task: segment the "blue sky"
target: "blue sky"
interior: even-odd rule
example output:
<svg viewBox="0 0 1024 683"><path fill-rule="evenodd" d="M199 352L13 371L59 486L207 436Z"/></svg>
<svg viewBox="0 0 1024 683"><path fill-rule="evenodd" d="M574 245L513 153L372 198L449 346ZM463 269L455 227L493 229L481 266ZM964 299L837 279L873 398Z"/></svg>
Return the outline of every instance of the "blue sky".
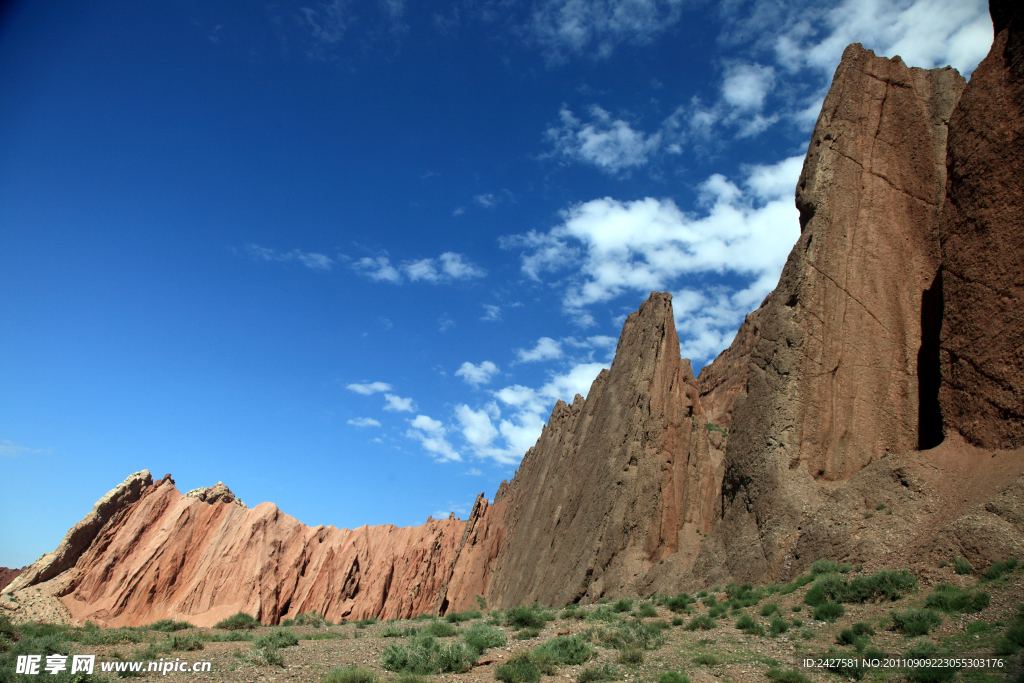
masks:
<svg viewBox="0 0 1024 683"><path fill-rule="evenodd" d="M309 525L416 524L451 511L464 518L479 491L491 497L539 434L555 400L586 392L600 368L609 364L624 317L655 289L673 291L682 351L699 369L728 344L743 318L774 286L799 229L792 193L815 118L843 48L852 41L923 68L951 64L968 75L991 44L991 26L984 3L943 0L805 2L636 0L462 0L420 3L391 0L250 3L206 2L14 2L0 16L0 566L20 566L51 550L101 495L134 471L171 472L182 491L223 481L251 506L268 500Z"/></svg>

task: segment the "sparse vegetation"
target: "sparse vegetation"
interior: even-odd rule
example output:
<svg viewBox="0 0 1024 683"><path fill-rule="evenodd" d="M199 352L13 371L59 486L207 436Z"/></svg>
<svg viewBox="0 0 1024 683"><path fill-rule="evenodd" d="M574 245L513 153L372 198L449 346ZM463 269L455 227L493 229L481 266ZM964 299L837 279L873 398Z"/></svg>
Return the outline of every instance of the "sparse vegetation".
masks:
<svg viewBox="0 0 1024 683"><path fill-rule="evenodd" d="M602 666L592 666L584 668L577 677L577 683L592 683L600 681L612 681L619 680L618 672L607 663Z"/></svg>
<svg viewBox="0 0 1024 683"><path fill-rule="evenodd" d="M693 618L687 625L685 629L691 631L698 630L710 630L716 627L716 623L714 619L706 615L702 615Z"/></svg>
<svg viewBox="0 0 1024 683"><path fill-rule="evenodd" d="M551 638L533 650L536 655L549 657L555 663L565 665L577 665L585 663L594 657L597 653L593 646L580 635L570 635Z"/></svg>
<svg viewBox="0 0 1024 683"><path fill-rule="evenodd" d="M382 664L385 669L396 672L404 672L422 675L464 671L468 669L475 658L474 653L459 643L440 644L432 635L421 634L408 640L405 644L391 643L382 654Z"/></svg>
<svg viewBox="0 0 1024 683"><path fill-rule="evenodd" d="M956 556L953 561L954 571L959 575L968 575L972 573L974 569L973 565L962 556Z"/></svg>
<svg viewBox="0 0 1024 683"><path fill-rule="evenodd" d="M462 635L466 645L478 655L488 649L505 645L507 641L505 633L499 629L482 624L477 624L463 631Z"/></svg>
<svg viewBox="0 0 1024 683"><path fill-rule="evenodd" d="M662 674L659 678L658 683L690 683L688 677L684 674L674 671L670 671Z"/></svg>
<svg viewBox="0 0 1024 683"><path fill-rule="evenodd" d="M373 670L362 667L334 667L321 679L321 683L377 683L378 675Z"/></svg>
<svg viewBox="0 0 1024 683"><path fill-rule="evenodd" d="M990 604L990 597L988 593L980 591L971 591L940 583L926 599L926 607L933 608L946 613L958 613L979 612Z"/></svg>
<svg viewBox="0 0 1024 683"><path fill-rule="evenodd" d="M640 606L637 613L638 617L642 618L646 618L657 617L657 610L651 603L645 603Z"/></svg>
<svg viewBox="0 0 1024 683"><path fill-rule="evenodd" d="M458 632L457 628L450 623L442 621L433 621L423 629L424 632L432 636L440 638L453 636Z"/></svg>
<svg viewBox="0 0 1024 683"><path fill-rule="evenodd" d="M618 659L617 658L618 663L633 666L637 666L644 663L644 655L643 651L635 648L626 648L620 652Z"/></svg>
<svg viewBox="0 0 1024 683"><path fill-rule="evenodd" d="M917 609L911 608L900 612L892 611L891 616L894 627L909 637L926 635L942 622L942 617L939 613L929 609Z"/></svg>
<svg viewBox="0 0 1024 683"><path fill-rule="evenodd" d="M256 619L247 613L239 612L234 615L216 623L213 628L232 630L250 630L256 628L260 625Z"/></svg>
<svg viewBox="0 0 1024 683"><path fill-rule="evenodd" d="M196 627L187 621L177 621L169 619L164 619L153 623L145 627L146 630L155 631L166 632L170 633L182 630L191 629Z"/></svg>
<svg viewBox="0 0 1024 683"><path fill-rule="evenodd" d="M540 680L541 672L538 666L533 662L528 653L517 653L506 662L498 666L495 671L495 678L503 683L532 683Z"/></svg>
<svg viewBox="0 0 1024 683"><path fill-rule="evenodd" d="M772 667L766 672L766 676L774 683L811 683L809 679L804 675L798 672L794 669L783 670L776 667Z"/></svg>
<svg viewBox="0 0 1024 683"><path fill-rule="evenodd" d="M471 611L457 612L445 615L445 620L450 623L459 623L480 618L483 616L481 612L476 610Z"/></svg>
<svg viewBox="0 0 1024 683"><path fill-rule="evenodd" d="M845 608L840 604L828 602L822 602L814 607L814 618L823 621L834 622L845 614Z"/></svg>

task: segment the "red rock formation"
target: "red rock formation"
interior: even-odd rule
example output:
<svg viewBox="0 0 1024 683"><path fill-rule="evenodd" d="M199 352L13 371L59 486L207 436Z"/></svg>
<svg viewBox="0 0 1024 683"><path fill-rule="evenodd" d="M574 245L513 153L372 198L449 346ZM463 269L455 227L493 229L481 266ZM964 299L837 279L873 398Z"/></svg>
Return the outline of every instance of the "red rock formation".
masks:
<svg viewBox="0 0 1024 683"><path fill-rule="evenodd" d="M935 225L944 195L946 123L965 82L954 69L921 70L906 67L900 59L882 59L853 44L845 51L815 128L795 197L801 216L801 236L790 255L777 288L753 316L758 330L741 336L720 358L735 366L752 344L745 394L738 392L726 451L725 510L721 528L705 549L699 569L706 574L754 578L780 574L802 523L836 486L885 453L917 448L921 423L917 358L921 347L922 299L935 280L939 265L939 242Z"/></svg>
<svg viewBox="0 0 1024 683"><path fill-rule="evenodd" d="M947 162L947 199L941 220L943 312L941 344L942 385L940 398L942 414L947 428L957 430L972 443L989 448L1014 448L1024 445L1024 19L1019 1L995 0L990 5L996 35L990 53L976 70L951 118Z"/></svg>
<svg viewBox="0 0 1024 683"><path fill-rule="evenodd" d="M19 569L15 568L0 567L0 590L1 590L8 585L24 571L24 567Z"/></svg>

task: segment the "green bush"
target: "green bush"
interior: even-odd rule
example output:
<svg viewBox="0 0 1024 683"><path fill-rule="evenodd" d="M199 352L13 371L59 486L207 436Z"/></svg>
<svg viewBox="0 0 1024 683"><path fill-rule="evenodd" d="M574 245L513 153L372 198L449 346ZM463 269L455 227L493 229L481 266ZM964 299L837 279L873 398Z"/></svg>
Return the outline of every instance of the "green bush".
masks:
<svg viewBox="0 0 1024 683"><path fill-rule="evenodd" d="M416 635L419 631L414 627L403 627L399 624L389 624L380 632L380 637L384 638L407 637Z"/></svg>
<svg viewBox="0 0 1024 683"><path fill-rule="evenodd" d="M688 593L681 593L666 601L665 605L672 611L677 613L687 610L690 604L696 601Z"/></svg>
<svg viewBox="0 0 1024 683"><path fill-rule="evenodd" d="M490 648L503 646L507 643L507 638L504 632L499 629L481 624L476 624L466 629L462 632L462 636L468 647L479 655L481 653Z"/></svg>
<svg viewBox="0 0 1024 683"><path fill-rule="evenodd" d="M1018 620L1018 622L1013 625L1006 631L1005 636L1006 638L1020 646L1024 647L1024 620Z"/></svg>
<svg viewBox="0 0 1024 683"><path fill-rule="evenodd" d="M1018 562L1016 558L1009 558L1005 560L992 563L987 569L985 576L987 580L996 580L1000 578L1005 574L1012 572L1016 569Z"/></svg>
<svg viewBox="0 0 1024 683"><path fill-rule="evenodd" d="M698 630L710 630L716 627L716 622L710 617L706 615L703 615L692 618L686 627L686 630L693 631Z"/></svg>
<svg viewBox="0 0 1024 683"><path fill-rule="evenodd" d="M675 626L680 626L684 624L684 619L683 619L679 617L674 617L672 620L672 625Z"/></svg>
<svg viewBox="0 0 1024 683"><path fill-rule="evenodd" d="M371 616L358 620L354 623L357 629L365 629L365 627L371 625L376 624L378 620L374 617Z"/></svg>
<svg viewBox="0 0 1024 683"><path fill-rule="evenodd" d="M481 595L476 595L475 598L478 605L478 608L482 611L487 609L487 604L485 598Z"/></svg>
<svg viewBox="0 0 1024 683"><path fill-rule="evenodd" d="M704 598L708 596L709 596L709 592L705 589L703 589L697 593L697 598Z"/></svg>
<svg viewBox="0 0 1024 683"><path fill-rule="evenodd" d="M656 608L652 604L648 603L643 603L640 607L638 611L638 617L642 618L646 618L657 617L658 615Z"/></svg>
<svg viewBox="0 0 1024 683"><path fill-rule="evenodd" d="M736 623L736 628L740 630L746 630L751 627L756 623L753 618L746 614L742 614L739 618Z"/></svg>
<svg viewBox="0 0 1024 683"><path fill-rule="evenodd" d="M549 639L533 650L537 656L548 656L553 662L563 665L577 665L585 663L597 655L597 650L579 634L565 636L560 636Z"/></svg>
<svg viewBox="0 0 1024 683"><path fill-rule="evenodd" d="M505 614L506 625L516 628L543 628L547 621L545 617L539 610L525 606L511 607Z"/></svg>
<svg viewBox="0 0 1024 683"><path fill-rule="evenodd" d="M254 641L249 652L245 656L245 660L249 663L258 666L273 666L284 667L284 658L279 652L277 647L268 641L260 639L263 642ZM154 659L154 657L147 656L146 659Z"/></svg>
<svg viewBox="0 0 1024 683"><path fill-rule="evenodd" d="M694 662L700 665L705 666L715 666L720 662L717 658L712 655L708 654L701 654L694 658Z"/></svg>
<svg viewBox="0 0 1024 683"><path fill-rule="evenodd" d="M616 612L621 613L628 612L632 610L633 601L627 598L623 598L614 603L612 610L613 609Z"/></svg>
<svg viewBox="0 0 1024 683"><path fill-rule="evenodd" d="M433 621L422 630L429 635L440 638L453 636L458 632L457 628L448 622L440 621Z"/></svg>
<svg viewBox="0 0 1024 683"><path fill-rule="evenodd" d="M215 624L214 628L230 630L249 630L257 628L260 624L255 618L245 612L240 612Z"/></svg>
<svg viewBox="0 0 1024 683"><path fill-rule="evenodd" d="M531 659L528 653L518 653L495 669L495 678L504 683L533 683L540 680L541 672L539 668Z"/></svg>
<svg viewBox="0 0 1024 683"><path fill-rule="evenodd" d="M713 618L717 618L726 613L728 609L727 605L720 604L713 607L708 610L708 617Z"/></svg>
<svg viewBox="0 0 1024 683"><path fill-rule="evenodd" d="M941 584L936 586L933 592L928 597L926 601L926 607L933 608L948 613L959 613L978 612L990 605L990 594L980 591L971 591L948 585Z"/></svg>
<svg viewBox="0 0 1024 683"><path fill-rule="evenodd" d="M985 633L989 631L992 627L986 622L981 620L972 622L967 627L965 632L969 635L975 635Z"/></svg>
<svg viewBox="0 0 1024 683"><path fill-rule="evenodd" d="M175 651L196 651L205 649L204 639L201 634L193 632L185 634L174 633L171 638L171 649Z"/></svg>
<svg viewBox="0 0 1024 683"><path fill-rule="evenodd" d="M778 616L775 616L770 623L770 632L773 636L777 636L785 632L789 629L790 625L787 621Z"/></svg>
<svg viewBox="0 0 1024 683"><path fill-rule="evenodd" d="M574 605L570 605L560 614L560 618L565 619L569 619L582 620L586 617L586 613L584 611L580 610Z"/></svg>
<svg viewBox="0 0 1024 683"><path fill-rule="evenodd" d="M681 674L675 671L671 671L662 674L659 678L658 683L691 683L685 674Z"/></svg>
<svg viewBox="0 0 1024 683"><path fill-rule="evenodd" d="M529 627L520 629L516 632L515 636L517 640L527 640L537 638L541 632L540 628Z"/></svg>
<svg viewBox="0 0 1024 683"><path fill-rule="evenodd" d="M993 653L998 656L1008 656L1016 654L1021 648L1020 646L1003 636L999 636L993 640Z"/></svg>
<svg viewBox="0 0 1024 683"><path fill-rule="evenodd" d="M825 559L820 559L813 562L811 568L811 574L816 575L835 573L847 573L852 569L852 565L846 564L841 564Z"/></svg>
<svg viewBox="0 0 1024 683"><path fill-rule="evenodd" d="M254 634L248 631L240 630L230 631L227 633L219 633L211 634L206 638L210 642L238 642L251 641L255 639Z"/></svg>
<svg viewBox="0 0 1024 683"><path fill-rule="evenodd" d="M713 595L707 595L701 599L702 602L706 607L711 608L717 605L717 598Z"/></svg>
<svg viewBox="0 0 1024 683"><path fill-rule="evenodd" d="M879 572L870 576L859 576L849 581L836 574L826 574L819 577L805 595L804 602L813 607L825 602L863 603L869 601L894 601L903 597L906 592L915 588L917 584L917 578L904 569L899 572L887 571Z"/></svg>
<svg viewBox="0 0 1024 683"><path fill-rule="evenodd" d="M460 643L441 644L431 635L421 635L411 639L405 644L390 643L382 654L382 665L386 670L398 672L405 672L422 675L464 671L469 669L476 657L474 652L466 648Z"/></svg>
<svg viewBox="0 0 1024 683"><path fill-rule="evenodd" d="M828 602L823 602L814 607L814 618L823 621L833 622L845 614L845 608L840 604Z"/></svg>
<svg viewBox="0 0 1024 683"><path fill-rule="evenodd" d="M329 624L325 617L316 612L308 611L298 615L292 620L292 624L296 626L311 626L315 628L319 628Z"/></svg>
<svg viewBox="0 0 1024 683"><path fill-rule="evenodd" d="M472 611L456 612L445 615L445 620L450 623L459 623L470 620L480 618L483 616L481 612L477 610L470 610Z"/></svg>
<svg viewBox="0 0 1024 683"><path fill-rule="evenodd" d="M793 617L790 619L790 623L795 627L801 627L803 624L802 620L798 618Z"/></svg>
<svg viewBox="0 0 1024 683"><path fill-rule="evenodd" d="M915 668L910 675L910 680L920 683L939 683L952 680L956 675L958 669L953 667L946 667L929 666ZM919 642L906 651L905 657L909 659L933 659L943 656L936 646L928 642Z"/></svg>
<svg viewBox="0 0 1024 683"><path fill-rule="evenodd" d="M760 612L763 617L768 617L774 614L782 614L777 603L770 602L762 605Z"/></svg>
<svg viewBox="0 0 1024 683"><path fill-rule="evenodd" d="M610 681L619 680L619 673L607 663L602 666L592 666L584 668L577 676L577 683L591 683L603 681Z"/></svg>
<svg viewBox="0 0 1024 683"><path fill-rule="evenodd" d="M870 649L865 651L861 657L857 658L853 658L837 653L835 659L835 663L827 669L833 672L844 678L854 680L860 680L864 678L866 674L870 672L870 667L864 666L863 659L885 659L885 655L880 650Z"/></svg>
<svg viewBox="0 0 1024 683"><path fill-rule="evenodd" d="M853 629L842 629L835 640L840 645L850 645L856 648L858 651L863 650L866 645L866 638L855 633Z"/></svg>
<svg viewBox="0 0 1024 683"><path fill-rule="evenodd" d="M941 623L943 617L938 613L928 609L915 609L911 608L901 612L892 612L891 617L895 628L910 637L926 635Z"/></svg>
<svg viewBox="0 0 1024 683"><path fill-rule="evenodd" d="M336 667L330 670L325 676L321 678L321 683L377 683L378 675L372 669L354 666L352 667Z"/></svg>
<svg viewBox="0 0 1024 683"><path fill-rule="evenodd" d="M626 648L621 651L617 660L619 663L631 666L637 666L644 663L644 655L643 651L635 648Z"/></svg>
<svg viewBox="0 0 1024 683"><path fill-rule="evenodd" d="M169 619L163 619L144 627L145 630L165 632L174 632L194 628L196 627L187 621L177 621Z"/></svg>
<svg viewBox="0 0 1024 683"><path fill-rule="evenodd" d="M303 640L308 640L315 641L322 640L345 639L349 637L347 633L336 631L330 631L326 631L315 633L302 637ZM406 630L411 631L411 635L415 635L416 630L411 628Z"/></svg>
<svg viewBox="0 0 1024 683"><path fill-rule="evenodd" d="M959 575L968 575L972 573L974 569L973 565L971 563L961 556L956 556L953 561L954 570Z"/></svg>
<svg viewBox="0 0 1024 683"><path fill-rule="evenodd" d="M794 669L783 670L776 667L772 667L766 672L766 676L774 683L811 683L809 679L804 675L798 672Z"/></svg>
<svg viewBox="0 0 1024 683"><path fill-rule="evenodd" d="M298 644L299 640L295 633L286 629L272 631L265 635L257 637L253 642L253 647L261 647L267 644L273 645L276 648L281 648L295 646Z"/></svg>
<svg viewBox="0 0 1024 683"><path fill-rule="evenodd" d="M810 575L802 575L781 587L779 592L783 595L791 594L791 593L813 581L814 577Z"/></svg>

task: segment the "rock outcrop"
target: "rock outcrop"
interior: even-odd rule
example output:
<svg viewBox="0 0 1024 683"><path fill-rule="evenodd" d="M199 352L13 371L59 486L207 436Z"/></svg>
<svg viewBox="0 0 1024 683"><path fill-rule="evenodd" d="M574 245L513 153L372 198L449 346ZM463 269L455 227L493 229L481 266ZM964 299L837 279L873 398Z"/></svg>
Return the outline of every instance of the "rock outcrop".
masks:
<svg viewBox="0 0 1024 683"><path fill-rule="evenodd" d="M944 155L948 118L965 84L955 69L909 69L899 58L883 59L855 44L846 49L814 130L796 193L802 232L788 259L778 286L757 312L757 340L741 335L734 344L750 348L746 389L734 406L726 454L723 526L702 556L700 572L753 579L783 573L802 524L840 482L887 453L914 450L922 440L941 441L941 426L934 401L923 395L938 367L921 367L922 325L939 268L939 240L935 227L945 191Z"/></svg>
<svg viewBox="0 0 1024 683"><path fill-rule="evenodd" d="M14 568L0 567L0 590L1 590L8 585L23 572L25 568Z"/></svg>
<svg viewBox="0 0 1024 683"><path fill-rule="evenodd" d="M972 443L983 447L1002 449L1024 446L1024 221L1024 11L1018 2L994 0L991 6L995 37L990 54L980 63L951 118L947 162L947 199L941 219L943 316L941 338L941 410L947 429L956 430Z"/></svg>

